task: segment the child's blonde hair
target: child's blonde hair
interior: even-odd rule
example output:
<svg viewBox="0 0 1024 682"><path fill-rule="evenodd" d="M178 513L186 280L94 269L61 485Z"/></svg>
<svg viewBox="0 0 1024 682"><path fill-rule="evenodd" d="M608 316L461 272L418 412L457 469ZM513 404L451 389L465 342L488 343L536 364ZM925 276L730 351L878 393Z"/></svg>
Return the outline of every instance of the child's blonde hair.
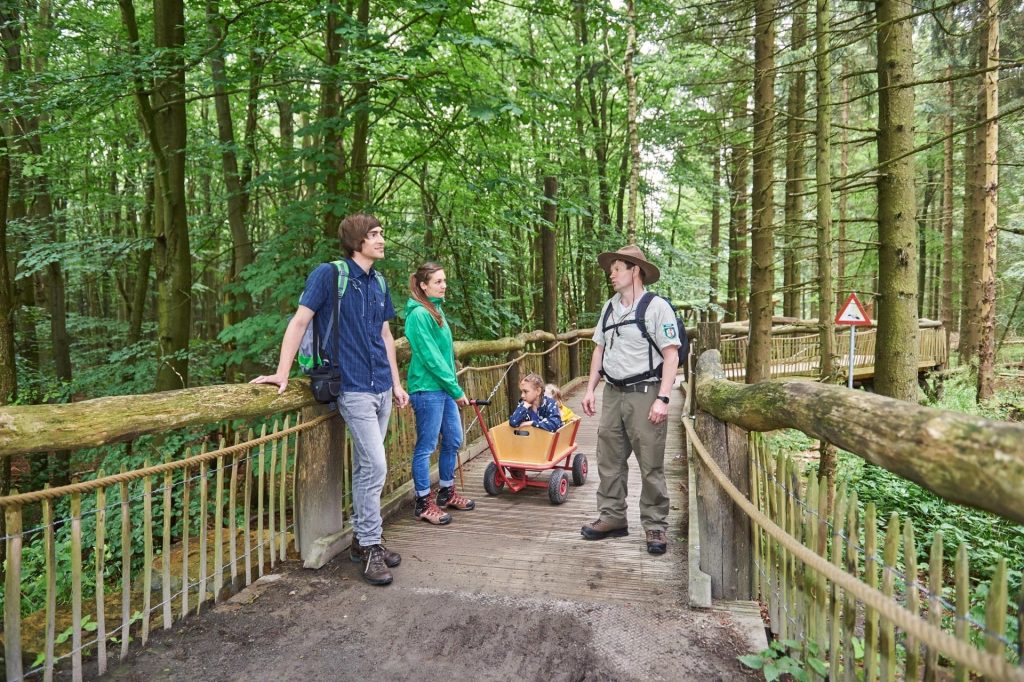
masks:
<svg viewBox="0 0 1024 682"><path fill-rule="evenodd" d="M562 401L562 394L560 388L556 384L552 383L545 384L544 391L545 395L551 398L561 405Z"/></svg>
<svg viewBox="0 0 1024 682"><path fill-rule="evenodd" d="M544 382L542 377L536 373L531 373L521 378L520 383L527 383L533 385L537 389L543 391L544 389Z"/></svg>

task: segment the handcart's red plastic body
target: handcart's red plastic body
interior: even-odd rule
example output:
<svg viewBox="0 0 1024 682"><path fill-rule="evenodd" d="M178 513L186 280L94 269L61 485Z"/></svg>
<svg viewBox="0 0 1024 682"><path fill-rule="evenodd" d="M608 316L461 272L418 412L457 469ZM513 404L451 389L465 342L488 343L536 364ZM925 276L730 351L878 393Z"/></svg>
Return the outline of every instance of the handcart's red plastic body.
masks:
<svg viewBox="0 0 1024 682"><path fill-rule="evenodd" d="M497 495L505 485L513 492L519 492L528 486L548 488L549 498L553 504L561 504L567 499L570 476L576 486L582 486L586 481L588 465L585 454L577 453L576 434L580 424L579 416L572 419L554 433L525 424L513 428L507 421L488 430L479 407L485 401L470 401L476 413L493 459L485 471L484 486L489 495ZM549 478L530 478L529 473L552 471Z"/></svg>

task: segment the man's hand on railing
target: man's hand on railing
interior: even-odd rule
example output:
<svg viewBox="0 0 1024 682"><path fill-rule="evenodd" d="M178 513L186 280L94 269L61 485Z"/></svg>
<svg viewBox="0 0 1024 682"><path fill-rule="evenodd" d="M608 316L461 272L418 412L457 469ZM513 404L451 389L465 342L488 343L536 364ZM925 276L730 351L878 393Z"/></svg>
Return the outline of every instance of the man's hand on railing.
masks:
<svg viewBox="0 0 1024 682"><path fill-rule="evenodd" d="M289 380L287 374L275 374L271 375L262 375L258 376L249 382L255 384L273 384L279 386L278 394L284 393L288 385Z"/></svg>

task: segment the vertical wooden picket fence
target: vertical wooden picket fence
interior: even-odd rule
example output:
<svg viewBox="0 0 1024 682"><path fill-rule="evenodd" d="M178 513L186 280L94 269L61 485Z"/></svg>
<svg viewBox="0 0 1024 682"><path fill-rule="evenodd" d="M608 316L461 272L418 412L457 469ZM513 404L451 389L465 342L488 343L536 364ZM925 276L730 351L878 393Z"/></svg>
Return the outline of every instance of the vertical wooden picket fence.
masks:
<svg viewBox="0 0 1024 682"><path fill-rule="evenodd" d="M146 643L154 627L170 630L174 622L202 611L248 585L295 554L295 467L301 434L334 414L301 422L298 414L279 415L260 427L258 437L250 427L234 427L232 444L221 441L213 451L207 444L186 450L183 457L113 474L97 471L95 478L67 486L0 497L0 508L5 516L7 565L4 578L2 639L7 681L36 675L52 680L56 664L69 659L72 680L83 679L83 655L95 654L98 674L106 672L112 652L123 660L133 639ZM506 420L518 395L518 377L554 366L557 372L544 378L563 386L572 379L571 370L588 367L593 344L580 338L552 343L546 351L514 353L499 364L461 369L459 379L469 397L493 399L485 414L489 427ZM394 497L411 478L411 456L416 437L413 411L395 409L385 438L389 471L382 497ZM23 570L28 549L42 553L45 576L45 608L30 614L22 614L24 581L37 578ZM342 496L345 520L351 518L351 440L346 434ZM65 565L70 572L70 598L58 603L58 582ZM467 444L481 433L472 426L473 411L462 411ZM120 566L108 565L108 548L120 549ZM24 529L25 518L42 520L36 527ZM66 547L57 539L67 533ZM40 636L25 637L29 628Z"/></svg>
<svg viewBox="0 0 1024 682"><path fill-rule="evenodd" d="M957 638L1020 666L1024 637L1024 617L1008 604L1007 558L1000 559L982 601L970 581L968 546L959 546L954 566L944 566L942 532L930 538L927 567L917 565L919 546L912 523L893 514L885 522L885 533L879 537L875 503L867 503L861 515L856 492L848 493L845 483L839 485L831 512L828 508L827 488L814 471L801 472L791 455L771 452L761 433L750 433L751 499L759 510L800 543L871 588L875 588L930 624L951 631ZM951 679L968 681L970 672L963 664L950 665L941 646L932 646L896 629L893 623L808 567L755 524L753 534L755 591L766 605L772 631L779 639L800 642L797 654L815 679L844 680L934 680ZM972 617L972 604L984 601L984 619ZM1017 620L1016 642L1008 637L1008 623ZM950 574L954 584L946 585Z"/></svg>
<svg viewBox="0 0 1024 682"><path fill-rule="evenodd" d="M198 611L258 578L285 558L294 519L292 482L299 433L315 423L291 425L298 418L288 414L262 426L259 437L237 430L231 446L222 440L212 452L204 444L195 455L189 448L182 459L162 463L112 475L99 471L94 479L67 486L0 498L7 522L7 564L4 599L4 646L7 680L38 674L52 680L56 661L70 657L72 679L82 678L82 655L87 650L95 650L99 674L107 670L109 645L118 646L120 659L126 657L132 637L147 641L153 626L171 629L173 621ZM24 546L40 539L46 574L43 661L37 665L22 662L22 563ZM70 566L71 591L70 610L57 608L57 566ZM109 583L106 556L115 542L121 551L121 566L111 568L120 584ZM59 525L70 529L70 556L58 557L56 536ZM26 531L21 526L32 505L41 505L41 526ZM91 546L83 547L83 522L91 514L93 531ZM140 549L134 538L141 535L142 569L137 573L131 568ZM93 571L93 594L84 594L83 574ZM70 516L57 520L54 512L67 499ZM141 528L134 525L141 509ZM142 581L141 591L132 581Z"/></svg>

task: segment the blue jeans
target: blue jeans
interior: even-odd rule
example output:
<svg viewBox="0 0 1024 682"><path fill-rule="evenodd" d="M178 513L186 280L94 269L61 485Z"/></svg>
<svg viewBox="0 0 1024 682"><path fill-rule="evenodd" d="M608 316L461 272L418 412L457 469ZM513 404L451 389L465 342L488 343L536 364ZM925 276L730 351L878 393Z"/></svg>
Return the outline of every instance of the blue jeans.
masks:
<svg viewBox="0 0 1024 682"><path fill-rule="evenodd" d="M353 511L352 528L358 544L365 547L380 543L382 531L381 503L380 499L387 473L387 464L384 441L392 405L391 390L381 394L349 392L342 392L337 402L339 412L345 422L353 443L353 469L351 478Z"/></svg>
<svg viewBox="0 0 1024 682"><path fill-rule="evenodd" d="M412 472L417 496L427 495L430 491L430 458L437 446L439 435L442 442L439 458L439 483L443 488L453 485L457 454L463 440L463 432L457 404L452 397L443 391L420 391L410 394L410 401L415 412L417 437L412 460Z"/></svg>

